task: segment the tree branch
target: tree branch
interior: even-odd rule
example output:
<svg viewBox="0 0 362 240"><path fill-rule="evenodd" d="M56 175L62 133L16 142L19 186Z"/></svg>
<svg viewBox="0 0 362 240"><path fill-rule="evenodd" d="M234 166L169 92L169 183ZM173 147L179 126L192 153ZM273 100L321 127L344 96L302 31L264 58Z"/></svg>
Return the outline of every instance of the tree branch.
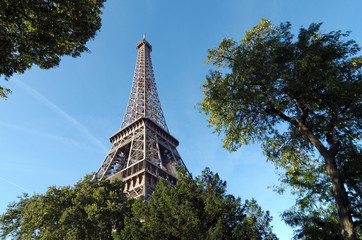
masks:
<svg viewBox="0 0 362 240"><path fill-rule="evenodd" d="M299 121L300 121L304 124L306 119L308 116L310 109L305 107L304 106L303 111L299 119Z"/></svg>
<svg viewBox="0 0 362 240"><path fill-rule="evenodd" d="M339 151L339 147L340 143L339 141L335 139L335 134L333 133L328 132L326 135L326 140L330 146L329 150L328 151L332 156L336 156L336 155Z"/></svg>
<svg viewBox="0 0 362 240"><path fill-rule="evenodd" d="M223 56L221 57L227 59L231 61L235 61L235 59L231 57L227 56Z"/></svg>
<svg viewBox="0 0 362 240"><path fill-rule="evenodd" d="M282 119L297 127L298 126L298 122L294 119L286 115L282 112L278 110L272 105L269 102L268 105L267 112L271 112L278 116Z"/></svg>

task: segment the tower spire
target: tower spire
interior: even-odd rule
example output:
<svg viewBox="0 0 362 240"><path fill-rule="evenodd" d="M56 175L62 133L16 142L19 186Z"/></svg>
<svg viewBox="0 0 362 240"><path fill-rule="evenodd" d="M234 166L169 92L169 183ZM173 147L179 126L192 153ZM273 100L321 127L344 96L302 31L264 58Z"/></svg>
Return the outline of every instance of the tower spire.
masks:
<svg viewBox="0 0 362 240"><path fill-rule="evenodd" d="M168 132L168 129L163 113L157 90L150 53L152 52L152 47L145 39L145 35L142 36L144 37L137 45L138 55L135 70L131 92L128 104L121 127L123 128L140 118L149 118L154 122L159 125Z"/></svg>
<svg viewBox="0 0 362 240"><path fill-rule="evenodd" d="M143 38L137 45L138 54L131 92L126 112L120 130L110 137L112 147L97 172L98 178L107 177L108 179L121 178L125 183L125 193L130 197L138 197L143 195L147 201L151 196L159 179L164 178L170 185L175 185L177 181L177 174L175 168L177 165L188 171L176 148L179 143L177 139L170 135L161 107L157 91L150 54L152 50L152 46Z"/></svg>

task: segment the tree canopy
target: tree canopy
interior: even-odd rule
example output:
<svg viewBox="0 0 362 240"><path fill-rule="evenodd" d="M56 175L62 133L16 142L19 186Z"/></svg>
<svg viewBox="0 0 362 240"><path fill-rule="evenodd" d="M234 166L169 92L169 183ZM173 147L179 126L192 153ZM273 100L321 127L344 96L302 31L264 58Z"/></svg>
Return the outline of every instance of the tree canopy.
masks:
<svg viewBox="0 0 362 240"><path fill-rule="evenodd" d="M209 116L209 124L216 127L216 132L224 135L224 146L232 152L244 144L256 141L261 142L267 158L285 170L282 180L304 195L308 191L310 199L301 197L299 200L309 201L312 197L320 198L313 202L324 200L335 205L341 227L341 235L346 239L355 239L351 214L360 221L361 197L361 124L362 107L361 100L362 59L358 54L361 48L352 40L346 40L349 34L340 32L321 33L321 24L312 24L307 28L301 28L296 38L291 32L291 24L287 22L275 27L268 19L262 19L260 23L246 33L240 44L231 39L224 39L218 48L210 48L207 62L219 68L211 71L203 84L204 98L200 105L200 109ZM346 191L344 184L348 185Z"/></svg>
<svg viewBox="0 0 362 240"><path fill-rule="evenodd" d="M120 231L124 226L124 217L131 213L131 201L127 199L123 191L124 183L118 179L112 182L104 179L100 181L88 174L84 179L80 181L73 187L68 186L60 187L53 186L49 188L45 194L36 194L30 197L25 194L16 202L10 204L7 210L0 218L0 237L4 238L8 236L14 239L47 239L51 240L56 239L113 239L112 235L112 231Z"/></svg>
<svg viewBox="0 0 362 240"><path fill-rule="evenodd" d="M171 186L161 178L151 199L146 203L142 197L136 201L125 198L123 181L115 179L111 182L105 179L97 180L90 175L88 175L74 186L50 187L45 194L25 195L16 202L11 203L5 213L0 216L0 238L12 237L14 239L123 239L131 240L152 239L158 240L163 239L217 239L274 240L278 238L273 234L270 223L272 219L268 212L264 212L254 199L242 203L240 199L226 193L226 182L221 180L217 174L213 174L209 169L205 169L201 176L194 179L183 172L179 173L177 186Z"/></svg>
<svg viewBox="0 0 362 240"><path fill-rule="evenodd" d="M232 195L226 193L226 182L221 180L217 174L213 174L208 168L203 171L201 176L194 179L184 173L179 174L178 182L176 187L172 187L165 180L160 180L156 190L153 194L152 198L145 204L143 199L139 199L133 206L133 217L126 217L126 226L117 239L146 239L151 240L168 239L172 240L183 239L227 239L250 240L265 239L272 240L277 239L270 225L272 219L268 212L263 212L254 200L242 202L240 198L236 198Z"/></svg>
<svg viewBox="0 0 362 240"><path fill-rule="evenodd" d="M14 73L23 73L34 64L43 69L48 69L58 65L62 56L69 55L73 57L77 57L83 52L88 50L85 45L88 40L93 38L101 26L101 20L100 16L103 5L106 0L80 0L74 1L52 0L2 0L0 3L0 77L4 76L7 81ZM3 86L0 86L0 97L6 98L10 90Z"/></svg>

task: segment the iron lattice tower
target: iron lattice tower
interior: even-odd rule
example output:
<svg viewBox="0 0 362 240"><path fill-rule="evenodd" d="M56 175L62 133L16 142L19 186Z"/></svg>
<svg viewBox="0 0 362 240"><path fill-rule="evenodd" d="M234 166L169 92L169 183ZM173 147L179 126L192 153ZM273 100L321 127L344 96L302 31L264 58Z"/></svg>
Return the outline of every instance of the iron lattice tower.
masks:
<svg viewBox="0 0 362 240"><path fill-rule="evenodd" d="M137 44L138 54L133 82L130 96L126 112L120 130L109 138L113 145L97 172L98 177L106 177L110 179L117 178L121 178L125 183L125 191L128 196L136 198L143 195L147 201L151 196L159 179L162 178L169 182L171 185L175 185L177 181L177 174L175 168L176 164L188 171L176 148L179 143L177 139L170 135L162 110L158 95L152 64L151 57L152 46L144 39Z"/></svg>

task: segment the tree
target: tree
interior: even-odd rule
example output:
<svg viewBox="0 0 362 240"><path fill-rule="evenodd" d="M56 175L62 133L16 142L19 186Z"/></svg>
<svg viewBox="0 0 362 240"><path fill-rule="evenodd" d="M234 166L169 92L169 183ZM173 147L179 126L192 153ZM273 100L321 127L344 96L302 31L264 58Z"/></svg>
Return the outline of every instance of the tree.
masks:
<svg viewBox="0 0 362 240"><path fill-rule="evenodd" d="M131 214L131 201L127 199L123 192L124 186L123 182L119 180L115 180L111 182L108 180L97 180L88 174L84 179L80 181L73 187L68 186L60 187L51 186L45 194L35 194L31 197L25 194L16 202L10 204L7 210L0 218L0 237L5 238L10 236L14 239L112 239L112 231L120 231L124 226L124 217Z"/></svg>
<svg viewBox="0 0 362 240"><path fill-rule="evenodd" d="M216 127L216 132L225 134L224 146L232 152L244 144L256 141L261 142L267 158L275 163L277 167L284 167L287 181L294 175L304 179L299 182L307 181L308 175L294 174L303 168L313 166L321 171L321 181L326 174L338 214L341 232L344 239L356 239L351 214L350 200L344 185L349 181L343 173L356 171L345 166L356 166L361 164L361 117L362 109L361 98L362 58L356 56L360 49L354 41L345 39L349 34L340 32L320 33L321 24L312 24L307 28L301 28L296 39L290 31L291 26L288 22L276 27L269 20L263 19L251 30L247 31L245 36L239 44L231 39L224 39L218 48L209 49L208 61L219 68L210 72L203 84L204 98L200 105L201 110L209 116L209 124ZM352 179L356 186L361 186L360 177ZM353 195L353 190L347 188L349 194ZM319 193L329 189L319 188ZM223 73L220 68L229 70Z"/></svg>
<svg viewBox="0 0 362 240"><path fill-rule="evenodd" d="M74 1L52 0L2 0L0 3L0 77L4 76L6 81L15 73L23 73L34 64L38 65L41 69L48 69L59 65L60 57L67 55L74 57L78 56L83 52L88 50L85 45L88 40L94 38L96 32L100 29L101 25L100 15L103 4L107 0L80 0ZM0 86L0 97L6 98L10 90L3 86Z"/></svg>
<svg viewBox="0 0 362 240"><path fill-rule="evenodd" d="M236 239L240 240L245 239L251 240L264 239L272 240L277 239L273 233L270 225L271 217L268 212L264 213L254 200L246 201L243 205L240 198L236 198L232 195L226 194L226 182L221 180L217 174L213 174L208 168L203 171L202 176L194 179L183 172L179 173L178 182L176 187L172 187L165 181L161 179L151 199L145 204L143 199L138 199L133 206L133 217L127 217L124 230L118 235L118 239L147 239L151 240L168 239Z"/></svg>
<svg viewBox="0 0 362 240"><path fill-rule="evenodd" d="M293 192L297 197L295 206L283 213L282 217L287 223L295 228L295 239L311 239L316 240L331 239L340 240L341 238L339 233L338 214L336 207L333 200L333 194L332 185L328 177L325 172L325 167L322 162L308 161L310 162L298 165L295 169L290 169L283 175L279 175L283 186L276 186L274 189L281 193L285 187L290 186L294 189ZM354 221L355 230L358 236L361 236L362 221L362 185L362 166L356 158L356 156L343 156L344 161L337 161L344 163L339 168L342 178L347 186L351 207L352 217Z"/></svg>

